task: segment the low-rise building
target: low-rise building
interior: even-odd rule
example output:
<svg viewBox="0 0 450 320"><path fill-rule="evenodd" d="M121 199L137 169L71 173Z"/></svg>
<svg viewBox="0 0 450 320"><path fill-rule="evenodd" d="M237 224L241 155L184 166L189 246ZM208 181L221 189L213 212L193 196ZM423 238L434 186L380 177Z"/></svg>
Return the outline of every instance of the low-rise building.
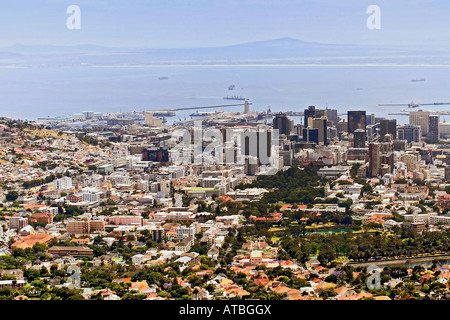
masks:
<svg viewBox="0 0 450 320"><path fill-rule="evenodd" d="M194 243L194 238L192 237L186 237L180 242L176 245L175 250L178 250L183 252L187 252L190 250Z"/></svg>

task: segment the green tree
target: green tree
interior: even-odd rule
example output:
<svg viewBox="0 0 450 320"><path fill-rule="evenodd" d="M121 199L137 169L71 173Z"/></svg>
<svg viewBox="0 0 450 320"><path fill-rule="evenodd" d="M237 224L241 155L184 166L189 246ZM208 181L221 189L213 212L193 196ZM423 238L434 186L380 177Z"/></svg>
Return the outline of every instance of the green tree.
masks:
<svg viewBox="0 0 450 320"><path fill-rule="evenodd" d="M11 191L6 194L6 200L9 201L15 201L17 200L19 195L17 191Z"/></svg>

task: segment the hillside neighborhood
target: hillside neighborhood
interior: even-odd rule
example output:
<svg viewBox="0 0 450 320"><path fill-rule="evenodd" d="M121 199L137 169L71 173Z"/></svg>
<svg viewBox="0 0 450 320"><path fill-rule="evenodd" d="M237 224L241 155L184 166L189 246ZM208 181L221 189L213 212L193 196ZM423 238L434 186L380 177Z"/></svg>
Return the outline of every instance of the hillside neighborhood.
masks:
<svg viewBox="0 0 450 320"><path fill-rule="evenodd" d="M450 219L448 215L450 200L449 170L442 156L432 154L430 160L420 160L420 150L414 148L396 151L393 171L382 175L366 175L368 161L351 161L346 141L336 140L332 146L300 149L291 159L282 154L282 168L272 175L257 175L249 165L199 164L176 164L166 158L168 150L175 146L166 127L125 127L119 124L114 132L94 131L81 133L72 128L54 128L3 118L0 122L0 299L9 300L244 300L384 300L423 299L438 300L450 298ZM371 287L370 280L376 276L380 285Z"/></svg>

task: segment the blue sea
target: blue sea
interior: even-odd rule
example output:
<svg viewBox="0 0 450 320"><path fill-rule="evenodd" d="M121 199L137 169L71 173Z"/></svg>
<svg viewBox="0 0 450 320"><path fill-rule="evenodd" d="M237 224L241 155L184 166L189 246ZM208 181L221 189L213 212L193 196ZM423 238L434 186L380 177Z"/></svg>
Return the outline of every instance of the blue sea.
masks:
<svg viewBox="0 0 450 320"><path fill-rule="evenodd" d="M18 119L33 120L40 117L69 115L87 110L105 113L109 112L155 110L166 108L191 107L238 103L239 101L223 100L226 95L236 95L250 99L252 110L265 111L269 108L273 111L301 111L313 104L318 108L332 108L343 114L350 110L365 110L370 114L382 117L397 118L399 123L407 123L408 116L389 116L388 112L400 112L408 107L381 107L377 104L390 103L419 103L450 102L450 66L349 66L249 65L244 66L220 65L198 65L194 66L74 67L54 67L0 68L0 115ZM422 106L422 110L450 110L450 105L445 106ZM243 107L231 107L227 111L241 111ZM410 80L424 77L425 81L414 82ZM228 86L235 84L235 90L229 91ZM158 77L168 77L160 81ZM301 119L294 119L297 123Z"/></svg>

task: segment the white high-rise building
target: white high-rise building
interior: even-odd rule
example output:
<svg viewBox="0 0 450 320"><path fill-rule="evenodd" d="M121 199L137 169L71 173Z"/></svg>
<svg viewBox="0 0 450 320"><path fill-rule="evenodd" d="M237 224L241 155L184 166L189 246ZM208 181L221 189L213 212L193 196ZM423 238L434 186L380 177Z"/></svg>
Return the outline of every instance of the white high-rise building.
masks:
<svg viewBox="0 0 450 320"><path fill-rule="evenodd" d="M83 188L82 193L81 191L82 201L90 202L91 203L100 201L102 192L99 190L95 188L91 188L87 187L88 188Z"/></svg>
<svg viewBox="0 0 450 320"><path fill-rule="evenodd" d="M71 189L73 185L72 184L72 178L68 177L64 177L54 181L55 189L56 190L60 190Z"/></svg>

